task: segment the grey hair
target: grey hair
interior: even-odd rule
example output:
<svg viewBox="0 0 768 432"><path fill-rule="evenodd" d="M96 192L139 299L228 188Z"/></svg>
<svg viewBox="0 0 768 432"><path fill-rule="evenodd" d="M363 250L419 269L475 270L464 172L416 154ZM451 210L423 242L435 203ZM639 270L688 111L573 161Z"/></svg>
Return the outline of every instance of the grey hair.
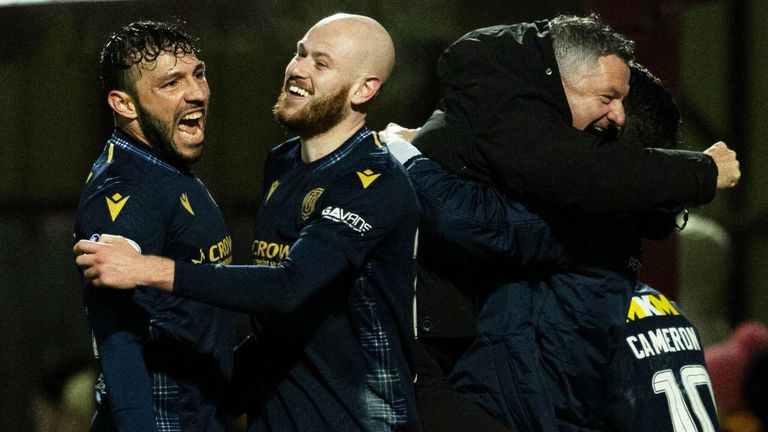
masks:
<svg viewBox="0 0 768 432"><path fill-rule="evenodd" d="M561 78L567 81L577 76L583 66L587 66L591 69L596 63L599 57L610 55L615 55L628 63L634 60L634 42L602 22L597 15L593 13L588 16L576 16L560 15L550 20L550 29L554 51Z"/></svg>

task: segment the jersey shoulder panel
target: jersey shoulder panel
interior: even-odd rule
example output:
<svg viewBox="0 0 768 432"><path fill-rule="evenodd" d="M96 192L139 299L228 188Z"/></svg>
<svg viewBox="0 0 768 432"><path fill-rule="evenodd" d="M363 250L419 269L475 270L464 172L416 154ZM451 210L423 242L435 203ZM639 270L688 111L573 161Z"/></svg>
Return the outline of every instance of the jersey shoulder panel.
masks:
<svg viewBox="0 0 768 432"><path fill-rule="evenodd" d="M359 214L365 214L379 225L395 224L401 218L409 213L416 214L416 200L415 193L403 168L389 157L388 152L357 159L339 172L335 180L327 189L322 201L324 206L323 214L337 207L353 210Z"/></svg>
<svg viewBox="0 0 768 432"><path fill-rule="evenodd" d="M168 170L139 159L117 147L110 149L109 145L95 163L90 177L83 191L76 219L75 232L77 239L88 238L94 234L112 234L125 236L137 242L145 253L161 253L166 227L178 197L172 192L177 184L189 181L186 175Z"/></svg>

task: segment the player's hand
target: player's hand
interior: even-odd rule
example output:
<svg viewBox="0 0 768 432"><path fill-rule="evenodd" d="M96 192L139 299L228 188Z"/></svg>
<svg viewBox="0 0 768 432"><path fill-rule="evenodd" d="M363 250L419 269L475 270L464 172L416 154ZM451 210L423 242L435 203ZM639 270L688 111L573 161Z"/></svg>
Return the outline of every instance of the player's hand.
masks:
<svg viewBox="0 0 768 432"><path fill-rule="evenodd" d="M81 240L76 243L73 249L76 259L76 264L82 268L85 276L89 278L95 286L121 289L131 289L141 284L141 274L143 270L142 261L142 256L124 237L109 235L101 235L99 241Z"/></svg>
<svg viewBox="0 0 768 432"><path fill-rule="evenodd" d="M741 174L739 166L739 162L736 156L736 152L730 149L724 142L719 141L703 152L713 158L718 170L717 185L718 189L730 188L736 186L740 180Z"/></svg>
<svg viewBox="0 0 768 432"><path fill-rule="evenodd" d="M411 143L413 139L420 129L421 128L411 129L405 128L397 124L393 123L389 123L385 129L379 133L380 138L385 142L388 143L397 139L401 139L407 141L405 142Z"/></svg>

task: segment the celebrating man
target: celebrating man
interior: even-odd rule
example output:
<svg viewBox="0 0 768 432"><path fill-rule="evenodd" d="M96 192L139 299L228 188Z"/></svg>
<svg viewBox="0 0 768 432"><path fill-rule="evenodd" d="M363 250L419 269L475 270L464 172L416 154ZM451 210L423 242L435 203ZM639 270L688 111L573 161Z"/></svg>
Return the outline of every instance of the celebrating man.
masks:
<svg viewBox="0 0 768 432"><path fill-rule="evenodd" d="M250 363L260 382L255 400L249 405L250 430L331 430L417 430L412 369L407 353L412 334L413 282L415 278L414 245L417 222L416 200L404 171L365 125L367 109L394 65L394 47L388 32L372 18L341 13L320 21L298 42L296 55L288 65L275 113L278 122L299 136L273 149L265 166L264 199L255 223L254 266L197 266L160 257L139 255L122 239L103 237L100 243L81 241L76 246L77 262L95 285L123 288L149 285L180 296L254 314L263 329Z"/></svg>
<svg viewBox="0 0 768 432"><path fill-rule="evenodd" d="M228 263L231 259L231 237L217 206L189 166L201 158L210 93L203 62L198 59L193 39L172 25L154 22L136 22L117 31L106 44L101 57L101 73L108 104L114 113L116 129L90 172L78 209L75 230L75 238L90 238L104 233L127 236L137 249L189 263ZM143 288L128 292L101 290L84 278L84 299L102 373L97 388L98 412L94 419L93 430L147 431L172 430L224 431L225 423L220 408L231 369L234 340L233 313L194 301Z"/></svg>

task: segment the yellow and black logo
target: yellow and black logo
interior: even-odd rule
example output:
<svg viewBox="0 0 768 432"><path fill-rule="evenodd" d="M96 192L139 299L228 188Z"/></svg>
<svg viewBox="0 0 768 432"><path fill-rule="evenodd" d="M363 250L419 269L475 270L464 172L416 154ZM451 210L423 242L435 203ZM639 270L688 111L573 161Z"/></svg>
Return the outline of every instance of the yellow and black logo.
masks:
<svg viewBox="0 0 768 432"><path fill-rule="evenodd" d="M282 244L255 239L252 244L252 249L253 263L257 265L275 266L279 265L282 260L286 258L289 253L290 246L286 244Z"/></svg>
<svg viewBox="0 0 768 432"><path fill-rule="evenodd" d="M182 205L190 214L194 216L195 214L190 204L188 196L186 193L182 193L180 197L180 201Z"/></svg>
<svg viewBox="0 0 768 432"><path fill-rule="evenodd" d="M631 301L627 318L627 322L654 316L660 316L679 315L678 311L672 303L661 293L657 296L649 294L649 295L634 296Z"/></svg>
<svg viewBox="0 0 768 432"><path fill-rule="evenodd" d="M191 259L192 263L196 264L200 264L208 262L211 263L230 264L232 260L231 254L232 248L232 238L228 235L220 241L209 246L206 251L203 247L199 249L199 255L198 259Z"/></svg>
<svg viewBox="0 0 768 432"><path fill-rule="evenodd" d="M324 191L324 188L315 188L308 192L305 196L302 203L301 212L302 219L305 220L314 212L316 203L317 201Z"/></svg>
<svg viewBox="0 0 768 432"><path fill-rule="evenodd" d="M270 189L264 201L266 203L270 198L279 185L279 180L275 180L271 185Z"/></svg>
<svg viewBox="0 0 768 432"><path fill-rule="evenodd" d="M369 186L382 174L378 173L374 173L371 169L367 169L361 172L356 172L365 190Z"/></svg>
<svg viewBox="0 0 768 432"><path fill-rule="evenodd" d="M107 206L112 220L114 222L122 210L130 196L123 197L120 193L116 193L110 197L106 197Z"/></svg>

